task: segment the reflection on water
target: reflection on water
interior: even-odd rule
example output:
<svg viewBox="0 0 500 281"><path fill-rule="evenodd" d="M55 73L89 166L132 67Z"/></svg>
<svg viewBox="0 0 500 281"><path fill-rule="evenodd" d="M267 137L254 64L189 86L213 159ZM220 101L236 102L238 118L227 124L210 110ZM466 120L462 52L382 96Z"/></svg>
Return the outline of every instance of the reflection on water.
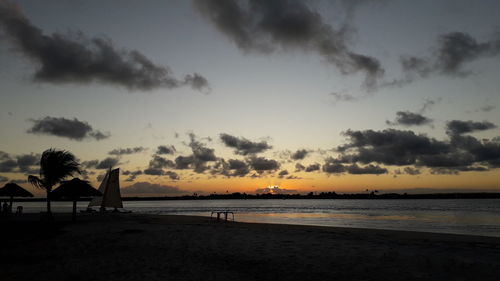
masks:
<svg viewBox="0 0 500 281"><path fill-rule="evenodd" d="M269 223L277 223L328 226L388 229L465 234L483 235L500 237L500 199L455 199L405 200L349 200L335 199L331 200L313 199L299 200L188 200L166 201L124 201L125 208L137 213L156 214L173 214L210 216L211 211L218 210L229 210L235 212L235 221ZM39 212L44 210L45 202L23 202L24 210L28 212ZM72 202L53 202L53 212L71 212ZM88 202L78 202L78 208L83 209L87 207Z"/></svg>

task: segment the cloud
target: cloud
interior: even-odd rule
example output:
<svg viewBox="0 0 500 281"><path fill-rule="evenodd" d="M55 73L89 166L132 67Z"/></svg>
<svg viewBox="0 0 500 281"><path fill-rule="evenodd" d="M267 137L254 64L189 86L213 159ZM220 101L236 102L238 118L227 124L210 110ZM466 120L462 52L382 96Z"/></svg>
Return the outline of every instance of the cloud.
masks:
<svg viewBox="0 0 500 281"><path fill-rule="evenodd" d="M109 151L108 154L113 155L128 155L138 153L145 151L145 148L143 147L136 147L132 148L120 148Z"/></svg>
<svg viewBox="0 0 500 281"><path fill-rule="evenodd" d="M272 187L261 188L263 189L258 189L254 192L258 193L262 193L265 194L269 193L276 194L293 194L298 192L297 190L287 189L283 189L277 186L270 186Z"/></svg>
<svg viewBox="0 0 500 281"><path fill-rule="evenodd" d="M27 174L36 174L39 172L39 168L41 156L40 154L35 154L31 153L33 154L16 155L17 163L20 172Z"/></svg>
<svg viewBox="0 0 500 281"><path fill-rule="evenodd" d="M496 106L490 105L483 105L485 106L481 106L478 110L475 111L478 112L489 112L494 110L495 108L496 110Z"/></svg>
<svg viewBox="0 0 500 281"><path fill-rule="evenodd" d="M453 120L448 122L447 121L446 129L446 133L449 135L459 135L478 131L482 131L496 128L497 126L496 125L492 123L487 121L479 122L475 122L470 120L468 121Z"/></svg>
<svg viewBox="0 0 500 281"><path fill-rule="evenodd" d="M329 63L335 66L345 75L360 72L365 74L365 86L372 87L376 85L377 79L383 75L384 71L377 59L352 51L347 45L346 33L349 29L341 29L337 30L323 20L321 14L310 8L306 2L281 0L271 1L241 1L195 0L194 3L199 12L209 20L220 31L232 40L244 53L252 53L268 54L278 50L296 49L309 51L319 54Z"/></svg>
<svg viewBox="0 0 500 281"><path fill-rule="evenodd" d="M109 38L97 37L90 38L80 31L67 34L55 33L48 35L43 33L41 29L33 25L23 13L17 4L6 0L0 2L0 27L5 32L6 38L17 50L36 63L38 67L34 75L34 80L39 81L59 84L64 83L88 84L94 82L125 87L131 90L151 90L157 88L175 88L187 85L196 90L209 89L208 81L197 73L186 75L182 80L174 77L171 70L167 67L157 65L141 53L135 50L129 51L122 48L117 48Z"/></svg>
<svg viewBox="0 0 500 281"><path fill-rule="evenodd" d="M163 154L174 154L176 151L175 147L171 145L170 146L164 145L159 145L157 149L156 154L162 155Z"/></svg>
<svg viewBox="0 0 500 281"><path fill-rule="evenodd" d="M263 152L272 148L268 143L264 141L260 142L253 142L245 138L239 138L228 134L222 133L220 136L221 141L227 146L235 149L235 153L241 155L248 155L255 154Z"/></svg>
<svg viewBox="0 0 500 281"><path fill-rule="evenodd" d="M300 149L290 155L291 159L296 160L302 160L306 157L309 152L308 150L304 149Z"/></svg>
<svg viewBox="0 0 500 281"><path fill-rule="evenodd" d="M42 155L33 153L29 154L24 154L12 156L7 153L0 151L0 172L7 173L16 173L33 174L37 174L39 171L39 161Z"/></svg>
<svg viewBox="0 0 500 281"><path fill-rule="evenodd" d="M165 174L166 175L172 180L180 180L180 176L175 172L171 171L166 171Z"/></svg>
<svg viewBox="0 0 500 281"><path fill-rule="evenodd" d="M250 171L250 168L248 164L244 161L237 159L230 159L226 162L224 159L220 159L214 166L212 172L210 172L214 175L215 175L219 174L228 177L243 177L247 175Z"/></svg>
<svg viewBox="0 0 500 281"><path fill-rule="evenodd" d="M279 172L278 175L279 178L283 178L285 176L289 174L288 170L283 170Z"/></svg>
<svg viewBox="0 0 500 281"><path fill-rule="evenodd" d="M298 172L303 171L307 168L306 167L299 163L296 163L295 168L295 172Z"/></svg>
<svg viewBox="0 0 500 281"><path fill-rule="evenodd" d="M494 139L490 140L479 140L471 136L464 136L463 133L489 128L493 125L488 122L476 122L469 121L449 126L448 131L449 140L439 141L422 134L418 135L411 131L390 130L376 131L371 130L359 131L349 130L343 134L348 137L349 142L337 148L339 154L337 158L327 158L322 168L325 173L341 173L345 171L349 172L349 167L342 164L354 164L358 163L372 165L374 163L392 166L415 166L404 170L409 174L416 174L416 171L411 169L424 167L431 168L431 173L445 173L456 174L469 171L486 171L492 168L500 167L500 143ZM378 171L374 167L364 166L375 172ZM356 173L356 169L352 169L351 173ZM382 173L382 169L377 169Z"/></svg>
<svg viewBox="0 0 500 281"><path fill-rule="evenodd" d="M464 32L450 32L439 36L438 41L438 46L432 56L428 57L404 56L401 59L401 64L405 77L386 84L389 85L396 85L400 86L411 83L418 78L427 78L433 74L437 74L458 77L465 77L471 73L463 69L464 65L469 62L482 58L494 57L500 54L500 38L492 38L491 40L480 43L470 35Z"/></svg>
<svg viewBox="0 0 500 281"><path fill-rule="evenodd" d="M358 100L359 99L355 96L351 94L343 93L332 92L330 95L333 99L333 103L335 104L339 102L353 102Z"/></svg>
<svg viewBox="0 0 500 281"><path fill-rule="evenodd" d="M442 101L442 98L431 99L427 98L427 100L426 98L422 104L421 108L419 111L420 114L422 114L426 112L436 105Z"/></svg>
<svg viewBox="0 0 500 281"><path fill-rule="evenodd" d="M365 174L372 174L377 175L384 174L388 173L388 170L377 165L372 165L372 164L362 167L361 167L356 164L349 165L346 169L349 174L358 174L356 175Z"/></svg>
<svg viewBox="0 0 500 281"><path fill-rule="evenodd" d="M247 161L251 168L256 171L259 172L270 171L279 169L280 165L276 160L271 159L267 159L263 157L250 157Z"/></svg>
<svg viewBox="0 0 500 281"><path fill-rule="evenodd" d="M309 172L318 171L320 170L320 164L316 163L315 164L311 164L305 168L305 172Z"/></svg>
<svg viewBox="0 0 500 281"><path fill-rule="evenodd" d="M85 139L94 139L98 141L110 137L109 133L105 134L99 131L93 129L87 122L81 121L75 118L73 119L67 119L62 117L60 118L47 116L40 119L31 119L29 120L35 124L26 132L33 134L48 135L67 138L73 140L81 141Z"/></svg>
<svg viewBox="0 0 500 281"><path fill-rule="evenodd" d="M122 172L122 176L123 175L129 176L125 179L125 181L130 182L135 180L137 176L141 175L144 173L140 170L133 171L123 170Z"/></svg>
<svg viewBox="0 0 500 281"><path fill-rule="evenodd" d="M179 189L178 187L165 185L155 184L147 182L138 182L123 188L120 191L124 194L137 194L150 195L155 194L160 195L177 195L186 194L189 192Z"/></svg>
<svg viewBox="0 0 500 281"><path fill-rule="evenodd" d="M88 169L108 169L117 166L119 163L119 158L109 157L106 158L100 161L98 160L92 160L80 162L82 166Z"/></svg>
<svg viewBox="0 0 500 281"><path fill-rule="evenodd" d="M418 157L422 155L435 155L448 152L451 149L450 144L439 141L422 134L418 135L411 131L406 131L391 129L380 131L367 130L363 131L356 131L348 130L342 134L348 138L350 142L336 149L343 154L339 159L341 163L352 163L359 162L365 164L369 164L373 162L381 163L387 165L411 165L415 163ZM351 149L355 149L355 154L345 153Z"/></svg>
<svg viewBox="0 0 500 281"><path fill-rule="evenodd" d="M385 124L392 125L413 126L418 126L430 124L432 120L418 113L414 113L407 111L399 111L395 114L397 115L395 120L391 121L387 120Z"/></svg>
<svg viewBox="0 0 500 281"><path fill-rule="evenodd" d="M153 157L150 161L147 169L144 170L144 174L149 175L154 175L158 176L162 175L166 175L166 172L162 169L167 168L171 168L176 167L176 164L171 160L162 157L157 155L153 155Z"/></svg>
<svg viewBox="0 0 500 281"><path fill-rule="evenodd" d="M108 169L116 166L119 164L119 160L118 158L108 157L98 163L95 167L97 169Z"/></svg>
<svg viewBox="0 0 500 281"><path fill-rule="evenodd" d="M193 169L194 172L199 173L203 173L210 168L207 163L210 162L216 162L218 159L215 154L215 150L210 148L206 147L204 143L200 142L193 133L189 134L190 139L190 143L187 145L192 149L192 154L187 156L178 156L175 160L175 169Z"/></svg>

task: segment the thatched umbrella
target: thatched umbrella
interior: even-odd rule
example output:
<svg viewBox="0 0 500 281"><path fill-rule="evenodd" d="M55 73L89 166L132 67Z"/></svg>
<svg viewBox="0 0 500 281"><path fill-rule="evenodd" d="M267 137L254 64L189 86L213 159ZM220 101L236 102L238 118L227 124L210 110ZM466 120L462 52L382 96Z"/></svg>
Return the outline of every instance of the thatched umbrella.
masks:
<svg viewBox="0 0 500 281"><path fill-rule="evenodd" d="M75 178L69 181L63 181L59 187L54 190L50 193L52 197L67 198L73 200L73 214L72 218L74 222L76 219L76 204L79 197L83 197L102 196L102 193L91 186L88 181L84 181L77 178Z"/></svg>
<svg viewBox="0 0 500 281"><path fill-rule="evenodd" d="M6 183L3 188L0 188L0 196L3 196L10 197L10 210L12 213L13 198L16 197L33 197L33 194L15 183Z"/></svg>

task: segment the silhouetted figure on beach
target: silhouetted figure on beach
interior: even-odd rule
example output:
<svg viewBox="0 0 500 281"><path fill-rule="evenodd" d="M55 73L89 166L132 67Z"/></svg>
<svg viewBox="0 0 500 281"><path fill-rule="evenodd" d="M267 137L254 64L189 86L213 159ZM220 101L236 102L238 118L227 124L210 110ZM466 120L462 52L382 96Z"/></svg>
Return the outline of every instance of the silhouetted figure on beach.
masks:
<svg viewBox="0 0 500 281"><path fill-rule="evenodd" d="M63 181L66 177L71 176L76 173L80 174L79 164L73 154L64 150L56 150L51 148L43 152L40 162L40 166L39 177L31 175L28 177L28 181L34 186L46 190L47 208L47 212L50 218L52 216L50 200L50 193L52 190L53 186Z"/></svg>

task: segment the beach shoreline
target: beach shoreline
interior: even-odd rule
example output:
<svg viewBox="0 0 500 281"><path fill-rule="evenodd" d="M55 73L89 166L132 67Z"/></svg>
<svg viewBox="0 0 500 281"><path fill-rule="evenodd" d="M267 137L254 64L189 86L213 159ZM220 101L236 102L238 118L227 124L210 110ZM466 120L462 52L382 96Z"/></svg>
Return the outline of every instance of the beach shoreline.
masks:
<svg viewBox="0 0 500 281"><path fill-rule="evenodd" d="M172 215L116 214L79 214L76 223L70 223L71 215L57 213L52 223L40 219L40 214L26 214L0 219L3 228L2 241L10 241L2 249L1 259L6 268L2 276L9 280L235 280L320 280L326 278L340 280L496 280L500 277L500 238L493 237L372 229L236 222L216 223L208 217Z"/></svg>

